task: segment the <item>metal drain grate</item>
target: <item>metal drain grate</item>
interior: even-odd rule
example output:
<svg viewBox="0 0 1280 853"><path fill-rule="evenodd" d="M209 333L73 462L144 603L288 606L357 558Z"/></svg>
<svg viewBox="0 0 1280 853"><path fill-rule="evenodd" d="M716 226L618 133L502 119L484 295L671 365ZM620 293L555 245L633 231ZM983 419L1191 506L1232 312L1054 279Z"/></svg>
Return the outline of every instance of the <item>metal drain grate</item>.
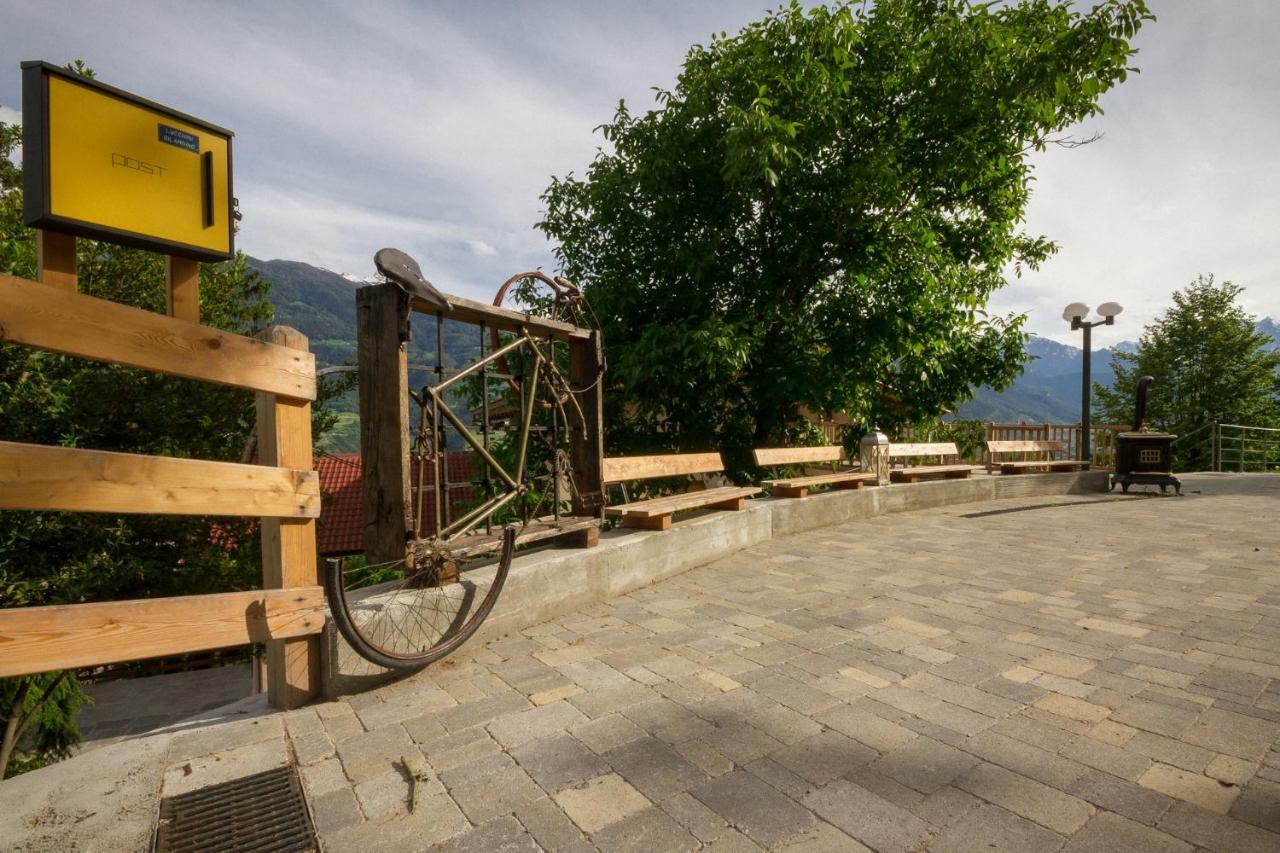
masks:
<svg viewBox="0 0 1280 853"><path fill-rule="evenodd" d="M257 853L291 853L318 850L315 835L295 768L281 767L162 800L154 848L155 853L201 853L253 851Z"/></svg>

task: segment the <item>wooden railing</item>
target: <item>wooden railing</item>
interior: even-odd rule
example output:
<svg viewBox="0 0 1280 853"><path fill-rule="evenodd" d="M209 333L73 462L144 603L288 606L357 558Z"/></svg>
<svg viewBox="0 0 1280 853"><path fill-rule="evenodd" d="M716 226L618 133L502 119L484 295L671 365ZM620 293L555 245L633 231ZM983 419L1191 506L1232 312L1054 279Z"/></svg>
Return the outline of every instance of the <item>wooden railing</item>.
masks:
<svg viewBox="0 0 1280 853"><path fill-rule="evenodd" d="M1024 423L1015 424L1009 423L988 423L987 440L1011 441L1034 440L1063 442L1064 446L1063 458L1079 459L1082 431L1080 423ZM1101 424L1090 424L1090 466L1097 468L1114 468L1115 434L1131 429L1129 425Z"/></svg>
<svg viewBox="0 0 1280 853"><path fill-rule="evenodd" d="M320 634L326 613L316 565L315 522L320 510L319 480L312 468L311 403L316 397L315 365L305 337L290 328L274 327L257 340L200 325L195 264L174 258L169 267L169 317L76 292L74 265L54 276L42 258L43 283L0 274L0 340L48 351L256 391L261 465L160 457L0 441L0 509L17 510L253 516L262 518L264 589L211 595L0 609L0 678L84 667L254 643L267 643L268 699L277 707L296 707L316 693Z"/></svg>

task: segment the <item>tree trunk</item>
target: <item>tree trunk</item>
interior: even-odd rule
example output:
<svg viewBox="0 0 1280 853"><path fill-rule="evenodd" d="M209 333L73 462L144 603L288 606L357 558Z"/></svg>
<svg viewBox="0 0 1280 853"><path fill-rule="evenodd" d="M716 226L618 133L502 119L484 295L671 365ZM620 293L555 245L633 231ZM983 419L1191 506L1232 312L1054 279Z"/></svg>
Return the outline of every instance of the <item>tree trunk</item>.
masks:
<svg viewBox="0 0 1280 853"><path fill-rule="evenodd" d="M15 748L20 731L19 722L23 715L23 708L32 683L30 679L26 677L20 687L13 704L9 710L3 740L0 744L0 780L4 779L10 758Z"/></svg>

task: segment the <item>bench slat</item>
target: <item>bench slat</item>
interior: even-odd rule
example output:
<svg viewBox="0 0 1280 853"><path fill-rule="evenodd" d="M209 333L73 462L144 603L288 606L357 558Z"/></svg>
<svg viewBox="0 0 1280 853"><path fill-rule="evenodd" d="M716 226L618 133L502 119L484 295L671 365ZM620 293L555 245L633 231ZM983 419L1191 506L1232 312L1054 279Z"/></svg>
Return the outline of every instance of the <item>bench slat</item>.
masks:
<svg viewBox="0 0 1280 853"><path fill-rule="evenodd" d="M796 464L815 462L837 462L843 458L844 449L839 446L819 446L814 447L780 448L758 448L753 451L756 464L760 466L772 466Z"/></svg>
<svg viewBox="0 0 1280 853"><path fill-rule="evenodd" d="M947 465L918 466L905 468L891 469L891 480L898 482L914 482L922 476L941 475L947 478L969 478L974 470L973 466L966 464L953 464Z"/></svg>
<svg viewBox="0 0 1280 853"><path fill-rule="evenodd" d="M756 494L762 490L758 487L721 487L631 503L606 507L606 514L616 516L633 516L641 518L650 518L671 514L677 511L706 506Z"/></svg>
<svg viewBox="0 0 1280 853"><path fill-rule="evenodd" d="M955 443L914 443L910 444L890 444L889 457L950 456L959 456L959 451Z"/></svg>
<svg viewBox="0 0 1280 853"><path fill-rule="evenodd" d="M997 461L992 464L1003 470L1009 470L1043 468L1053 468L1072 469L1082 467L1083 463L1079 461L1065 460L1027 460L1023 461Z"/></svg>
<svg viewBox="0 0 1280 853"><path fill-rule="evenodd" d="M863 472L841 472L837 473L788 478L768 479L762 482L767 485L793 488L842 482L859 481L875 481L875 474Z"/></svg>
<svg viewBox="0 0 1280 853"><path fill-rule="evenodd" d="M986 443L987 448L990 453L1021 452L1062 452L1065 448L1065 444L1060 441L1030 440L1020 440L998 441L993 440Z"/></svg>
<svg viewBox="0 0 1280 853"><path fill-rule="evenodd" d="M705 453L656 455L604 458L602 468L602 480L607 483L629 482L635 480L718 472L723 471L724 466L720 453Z"/></svg>

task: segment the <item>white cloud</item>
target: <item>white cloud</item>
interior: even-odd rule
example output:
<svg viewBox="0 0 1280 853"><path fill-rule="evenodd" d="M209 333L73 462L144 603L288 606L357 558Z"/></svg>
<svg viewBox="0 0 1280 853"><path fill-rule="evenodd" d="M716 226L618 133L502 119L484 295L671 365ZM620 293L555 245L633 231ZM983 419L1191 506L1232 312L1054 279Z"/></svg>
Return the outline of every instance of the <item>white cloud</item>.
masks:
<svg viewBox="0 0 1280 853"><path fill-rule="evenodd" d="M0 55L64 61L82 56L104 79L236 130L236 190L246 217L238 243L258 256L291 258L366 275L375 249L394 244L417 255L429 277L446 289L486 297L514 270L554 265L551 247L534 227L549 177L585 168L601 139L592 133L624 96L635 110L652 104L651 85L669 86L690 43L705 43L711 31L734 31L773 4L750 0L698 3L514 5L484 0L463 4L421 4L405 0L192 4L139 0L124 19L111 6L55 0L27 4L1 0ZM1032 330L1071 341L1058 316L1065 302L1115 299L1127 307L1116 326L1098 330L1099 345L1131 337L1167 304L1170 292L1205 271L1243 284L1251 311L1280 315L1280 258L1274 250L1274 223L1280 220L1280 115L1273 106L1280 101L1280 5L1267 0L1236 0L1228 14L1217 5L1154 0L1159 21L1142 29L1136 63L1144 70L1104 98L1106 113L1078 132L1105 131L1103 140L1079 150L1039 154L1027 229L1061 242L1063 252L996 295L993 311L1029 311ZM0 74L0 102L18 103L19 75L15 66Z"/></svg>
<svg viewBox="0 0 1280 853"><path fill-rule="evenodd" d="M6 106L0 104L0 123L7 124L21 124L21 112Z"/></svg>

